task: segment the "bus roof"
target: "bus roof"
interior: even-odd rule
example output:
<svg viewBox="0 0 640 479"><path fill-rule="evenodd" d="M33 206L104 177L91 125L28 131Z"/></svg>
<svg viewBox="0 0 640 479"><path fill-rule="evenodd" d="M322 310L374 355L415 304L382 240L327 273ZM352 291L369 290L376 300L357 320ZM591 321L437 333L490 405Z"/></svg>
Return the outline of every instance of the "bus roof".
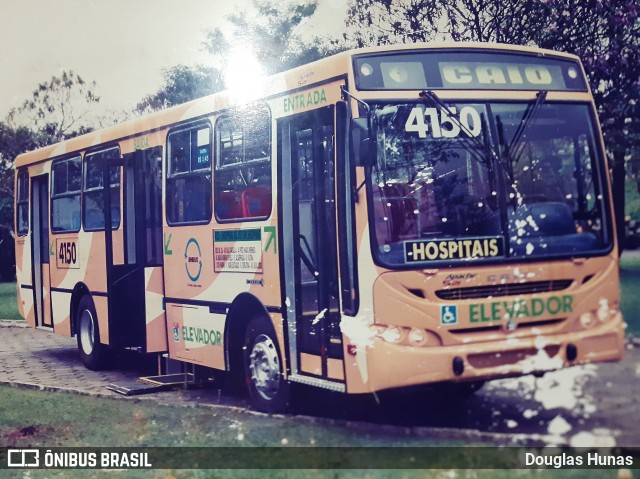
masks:
<svg viewBox="0 0 640 479"><path fill-rule="evenodd" d="M262 85L256 84L256 91L241 93L237 91L227 90L200 98L115 125L19 155L16 159L16 168L85 150L94 146L112 143L120 140L163 129L175 123L188 121L209 114L256 101L309 85L347 74L351 68L349 60L354 55L426 49L474 49L522 52L546 56L551 56L579 61L575 55L532 47L493 43L467 42L451 42L435 43L431 42L370 47L345 51L329 57L265 78ZM341 71L337 76L336 71Z"/></svg>

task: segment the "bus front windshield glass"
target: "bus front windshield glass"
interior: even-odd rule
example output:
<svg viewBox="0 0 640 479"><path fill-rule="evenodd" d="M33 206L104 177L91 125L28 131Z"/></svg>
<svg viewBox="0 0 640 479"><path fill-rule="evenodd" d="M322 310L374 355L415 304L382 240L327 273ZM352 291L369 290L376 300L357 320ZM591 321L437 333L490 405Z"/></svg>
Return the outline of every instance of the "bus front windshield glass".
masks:
<svg viewBox="0 0 640 479"><path fill-rule="evenodd" d="M450 104L372 104L373 125L376 138L376 161L372 171L372 228L377 256L382 263L391 266L409 265L422 262L572 256L602 253L610 246L602 181L592 121L587 104L540 103Z"/></svg>

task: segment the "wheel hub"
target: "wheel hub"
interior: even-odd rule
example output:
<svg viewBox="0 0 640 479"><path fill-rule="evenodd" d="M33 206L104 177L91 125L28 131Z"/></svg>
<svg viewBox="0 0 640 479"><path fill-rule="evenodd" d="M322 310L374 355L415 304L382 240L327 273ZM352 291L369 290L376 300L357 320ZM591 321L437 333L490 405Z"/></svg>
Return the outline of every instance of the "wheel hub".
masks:
<svg viewBox="0 0 640 479"><path fill-rule="evenodd" d="M89 310L83 310L80 317L79 328L80 341L83 352L87 355L91 354L94 348L95 340L95 332L94 327L93 318Z"/></svg>
<svg viewBox="0 0 640 479"><path fill-rule="evenodd" d="M268 335L260 334L255 341L250 356L249 366L252 381L258 394L266 400L272 400L276 395L278 391L280 383L280 366L277 351L274 343Z"/></svg>

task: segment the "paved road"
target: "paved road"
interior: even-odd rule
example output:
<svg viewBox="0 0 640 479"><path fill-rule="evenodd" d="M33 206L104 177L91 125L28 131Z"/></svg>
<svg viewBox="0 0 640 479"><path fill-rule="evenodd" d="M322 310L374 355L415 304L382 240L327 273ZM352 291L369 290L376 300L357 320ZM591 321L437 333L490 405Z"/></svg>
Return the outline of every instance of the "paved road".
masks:
<svg viewBox="0 0 640 479"><path fill-rule="evenodd" d="M299 389L296 394L303 396L298 402L297 414L352 420L410 428L410 432L429 436L437 427L441 434L459 437L469 431L492 434L512 442L570 444L584 446L640 446L640 348L630 346L622 362L572 368L548 374L540 380L529 376L523 378L492 382L470 398L454 401L440 390L415 390L380 394L374 398L353 398L317 390ZM138 356L123 356L117 369L101 372L92 372L83 367L76 352L75 339L57 336L45 331L0 325L0 383L27 384L46 388L63 389L128 399L106 389L108 384L135 381L140 375L153 374L153 362L140 360ZM183 405L202 404L247 407L244 398L223 390L212 388L204 390L184 390L156 393L144 397L166 404Z"/></svg>
<svg viewBox="0 0 640 479"><path fill-rule="evenodd" d="M0 322L0 384L22 384L36 386L46 389L62 389L82 393L123 398L125 397L108 389L107 386L113 383L120 384L134 382L141 376L156 375L155 363L144 358L136 353L126 352L116 362L113 369L97 372L86 369L80 360L77 350L75 338L64 337L53 334L48 331L21 327L20 322ZM201 391L173 391L153 394L147 397L168 404L191 403Z"/></svg>

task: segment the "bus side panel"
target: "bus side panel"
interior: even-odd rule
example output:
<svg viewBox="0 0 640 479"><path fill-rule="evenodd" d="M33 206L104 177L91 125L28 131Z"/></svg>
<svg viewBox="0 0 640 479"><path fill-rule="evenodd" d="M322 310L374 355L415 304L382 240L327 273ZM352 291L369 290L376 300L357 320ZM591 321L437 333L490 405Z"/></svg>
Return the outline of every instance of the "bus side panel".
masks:
<svg viewBox="0 0 640 479"><path fill-rule="evenodd" d="M167 297L189 300L194 299L205 299L203 293L213 281L213 273L211 237L211 231L210 226L165 227L165 254L164 258L165 286L165 293Z"/></svg>
<svg viewBox="0 0 640 479"><path fill-rule="evenodd" d="M61 233L52 235L51 240L54 256L51 260L51 285L53 289L62 289L70 292L80 283L84 283L91 292L106 293L104 235L99 233L83 232L76 233ZM65 261L64 254L65 250L61 247L65 244L74 248L76 256L71 258L70 262ZM58 312L54 311L54 315Z"/></svg>
<svg viewBox="0 0 640 479"><path fill-rule="evenodd" d="M53 326L52 310L51 305L51 295L50 272L50 264L45 262L42 266L42 287L43 309L43 319L44 323Z"/></svg>
<svg viewBox="0 0 640 479"><path fill-rule="evenodd" d="M96 311L98 319L98 324L100 335L100 343L108 345L109 343L108 309L108 298L105 296L92 295L94 296L92 297Z"/></svg>
<svg viewBox="0 0 640 479"><path fill-rule="evenodd" d="M163 267L151 267L145 269L145 300L146 322L146 352L164 352L168 350L167 338L166 317L164 307Z"/></svg>
<svg viewBox="0 0 640 479"><path fill-rule="evenodd" d="M71 293L67 292L61 292L51 291L51 300L52 316L54 327L54 333L65 336L71 336L70 304L71 300Z"/></svg>
<svg viewBox="0 0 640 479"><path fill-rule="evenodd" d="M104 241L100 246L100 241L96 241L99 235L82 231L78 233L60 233L51 235L50 239L51 247L54 253L50 260L50 272L52 316L55 334L70 336L72 331L71 318L71 310L72 292L78 284L85 284L91 293L105 293L106 283L104 276ZM103 318L98 308L96 295L92 295L100 323L101 334L106 325L102 325ZM75 256L63 255L71 246L75 252ZM94 279L97 275L102 275L102 281ZM101 273L95 270L101 268Z"/></svg>
<svg viewBox="0 0 640 479"><path fill-rule="evenodd" d="M33 289L21 289L21 301L23 308L21 313L28 325L32 328L36 326L35 307L34 309Z"/></svg>
<svg viewBox="0 0 640 479"><path fill-rule="evenodd" d="M16 267L17 289L17 300L18 310L20 314L26 321L30 327L35 327L35 315L33 297L31 270L31 245L30 236L18 237L16 241ZM24 286L29 286L29 288L23 287Z"/></svg>
<svg viewBox="0 0 640 479"><path fill-rule="evenodd" d="M224 303L230 305L239 294L248 292L254 295L266 306L279 307L281 302L280 293L279 263L277 252L277 240L275 232L276 219L272 218L268 224L260 222L188 227L165 228L165 242L171 237L168 248L172 254L165 254L165 293L168 298ZM232 237L252 229L257 239L253 241L233 241ZM231 234L223 240L214 241L215 234L221 230Z"/></svg>
<svg viewBox="0 0 640 479"><path fill-rule="evenodd" d="M380 272L373 262L370 244L370 226L367 213L368 204L365 184L359 191L358 201L355 205L358 282L360 305L356 317L343 316L341 326L343 337L347 391L351 393L367 393L371 391L370 380L370 373L367 363L367 352L372 343L371 333L368 326L374 322L373 307L373 285ZM365 179L364 168L356 168L356 184L362 185Z"/></svg>
<svg viewBox="0 0 640 479"><path fill-rule="evenodd" d="M210 300L224 302L231 302L241 293L247 292L259 299L264 306L273 307L281 306L280 275L277 236L277 218L273 214L268 224L263 223L223 225L214 226L214 268L213 282L207 292ZM256 241L215 240L216 232L238 232L241 227L243 232L248 229L257 232Z"/></svg>
<svg viewBox="0 0 640 479"><path fill-rule="evenodd" d="M211 313L209 307L171 304L167 308L167 333L169 337L169 354L170 358L198 364L222 370L225 370L224 339L224 332L226 315L222 314Z"/></svg>
<svg viewBox="0 0 640 479"><path fill-rule="evenodd" d="M83 280L91 292L107 293L106 263L105 250L105 233L101 231L97 232L89 233L81 236L81 246L80 250L89 255L85 258L84 269L84 276ZM84 237L89 235L92 237L90 241L90 248L85 247Z"/></svg>

